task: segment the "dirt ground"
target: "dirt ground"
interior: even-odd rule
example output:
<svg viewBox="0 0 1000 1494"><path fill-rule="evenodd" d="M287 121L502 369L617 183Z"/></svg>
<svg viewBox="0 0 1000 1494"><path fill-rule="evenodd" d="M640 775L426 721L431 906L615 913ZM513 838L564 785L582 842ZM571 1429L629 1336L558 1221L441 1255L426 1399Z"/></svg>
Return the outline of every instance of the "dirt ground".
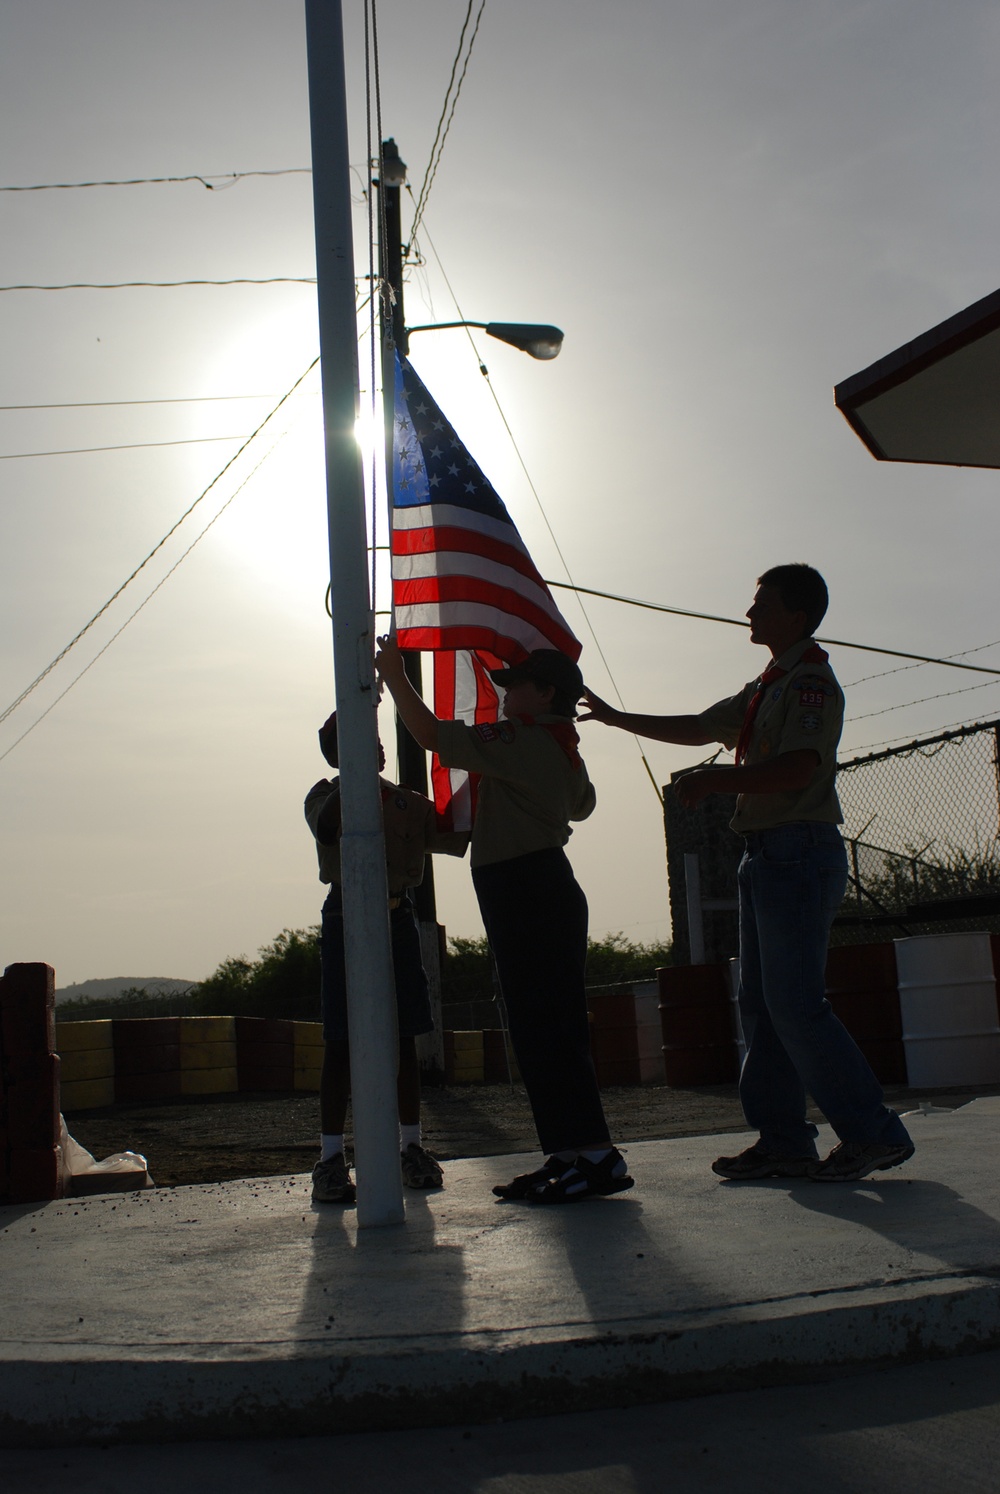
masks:
<svg viewBox="0 0 1000 1494"><path fill-rule="evenodd" d="M144 1154L156 1185L170 1186L307 1172L318 1155L318 1096L297 1094L224 1095L207 1102L158 1103L71 1114L66 1121L71 1135L98 1158L130 1149ZM423 1109L424 1143L441 1159L536 1151L537 1145L523 1087L469 1085L425 1089ZM612 1134L618 1143L745 1130L735 1086L678 1089L661 1086L607 1088L602 1095ZM978 1095L1000 1093L1000 1085L946 1091L887 1089L887 1103L900 1111L919 1108L921 1102L953 1108Z"/></svg>

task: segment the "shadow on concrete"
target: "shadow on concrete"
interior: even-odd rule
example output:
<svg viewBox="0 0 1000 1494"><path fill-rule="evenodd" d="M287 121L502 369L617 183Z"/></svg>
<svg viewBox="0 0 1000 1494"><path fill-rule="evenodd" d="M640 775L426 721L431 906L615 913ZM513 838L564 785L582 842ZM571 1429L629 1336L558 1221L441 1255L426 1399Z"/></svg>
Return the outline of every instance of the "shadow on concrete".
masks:
<svg viewBox="0 0 1000 1494"><path fill-rule="evenodd" d="M929 1256L959 1274L972 1273L987 1275L1000 1274L1000 1221L969 1202L953 1188L937 1181L900 1175L888 1178L870 1177L853 1184L797 1184L790 1192L796 1203L816 1213L863 1226L908 1251Z"/></svg>
<svg viewBox="0 0 1000 1494"><path fill-rule="evenodd" d="M333 1204L311 1205L312 1250L297 1323L297 1341L317 1345L328 1341L334 1354L367 1339L425 1339L430 1335L460 1331L464 1325L463 1252L460 1246L440 1244L436 1239L434 1215L425 1193L405 1189L406 1225L359 1230L355 1209ZM373 1312L373 1302L387 1300L380 1290L384 1282L398 1289L400 1279L409 1280L413 1289L401 1295L403 1314L398 1321L386 1322L383 1315Z"/></svg>

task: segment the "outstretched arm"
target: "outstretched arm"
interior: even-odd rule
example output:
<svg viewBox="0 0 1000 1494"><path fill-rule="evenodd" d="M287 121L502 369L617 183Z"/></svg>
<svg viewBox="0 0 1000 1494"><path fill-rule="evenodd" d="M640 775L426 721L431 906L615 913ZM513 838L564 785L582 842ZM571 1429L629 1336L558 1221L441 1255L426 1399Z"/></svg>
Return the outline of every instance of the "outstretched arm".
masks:
<svg viewBox="0 0 1000 1494"><path fill-rule="evenodd" d="M696 770L679 778L674 787L682 806L692 809L711 793L770 793L795 792L805 787L813 777L821 761L819 753L809 749L797 749L780 755L765 763Z"/></svg>
<svg viewBox="0 0 1000 1494"><path fill-rule="evenodd" d="M379 648L375 658L375 668L380 679L390 691L401 719L414 740L426 750L436 751L438 747L438 719L416 691L405 673L403 657L394 638L387 635L377 639Z"/></svg>
<svg viewBox="0 0 1000 1494"><path fill-rule="evenodd" d="M699 746L706 745L716 740L705 728L700 718L694 715L663 716L641 715L617 710L587 688L583 698L590 712L577 718L581 721L593 720L623 729L645 738L682 745Z"/></svg>

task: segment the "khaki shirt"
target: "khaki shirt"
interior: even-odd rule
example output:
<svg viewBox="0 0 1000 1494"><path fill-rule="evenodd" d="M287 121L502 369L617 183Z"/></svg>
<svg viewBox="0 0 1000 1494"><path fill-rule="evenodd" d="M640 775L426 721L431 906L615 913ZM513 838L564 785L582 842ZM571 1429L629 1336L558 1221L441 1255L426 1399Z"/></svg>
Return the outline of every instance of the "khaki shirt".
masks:
<svg viewBox="0 0 1000 1494"><path fill-rule="evenodd" d="M820 764L808 785L797 791L739 794L731 827L742 834L800 820L842 823L843 818L835 788L836 752L843 724L844 696L828 663L800 663L803 654L817 645L811 637L798 643L773 663L788 672L769 686L756 716L746 762L750 765L764 763L782 754L803 749L813 750L820 756ZM738 695L716 703L697 717L714 739L731 749L736 746L747 709L760 679L748 683Z"/></svg>
<svg viewBox="0 0 1000 1494"><path fill-rule="evenodd" d="M581 758L575 766L544 724L572 726L568 718L545 714L530 723L506 720L473 726L457 721L439 723L438 754L442 764L482 775L472 833L471 865L475 867L505 860L539 850L564 846L571 835L569 820L580 821L590 816L596 804L596 795Z"/></svg>
<svg viewBox="0 0 1000 1494"><path fill-rule="evenodd" d="M435 852L464 856L470 836L463 832L440 832L437 828L435 809L429 800L419 793L380 778L389 898L400 897L408 887L419 885L423 878L425 854ZM305 817L316 840L320 881L326 884L340 884L340 780L320 780L307 794L304 806Z"/></svg>

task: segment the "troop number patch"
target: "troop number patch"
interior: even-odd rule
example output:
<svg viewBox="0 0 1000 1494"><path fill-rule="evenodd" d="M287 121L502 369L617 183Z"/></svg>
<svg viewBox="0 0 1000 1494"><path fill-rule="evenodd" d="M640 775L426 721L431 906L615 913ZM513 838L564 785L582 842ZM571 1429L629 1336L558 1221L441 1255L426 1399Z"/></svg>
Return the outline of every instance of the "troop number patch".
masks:
<svg viewBox="0 0 1000 1494"><path fill-rule="evenodd" d="M493 723L481 723L472 728L483 742L499 741L508 744L512 743L515 735L514 730L509 722L504 721Z"/></svg>

